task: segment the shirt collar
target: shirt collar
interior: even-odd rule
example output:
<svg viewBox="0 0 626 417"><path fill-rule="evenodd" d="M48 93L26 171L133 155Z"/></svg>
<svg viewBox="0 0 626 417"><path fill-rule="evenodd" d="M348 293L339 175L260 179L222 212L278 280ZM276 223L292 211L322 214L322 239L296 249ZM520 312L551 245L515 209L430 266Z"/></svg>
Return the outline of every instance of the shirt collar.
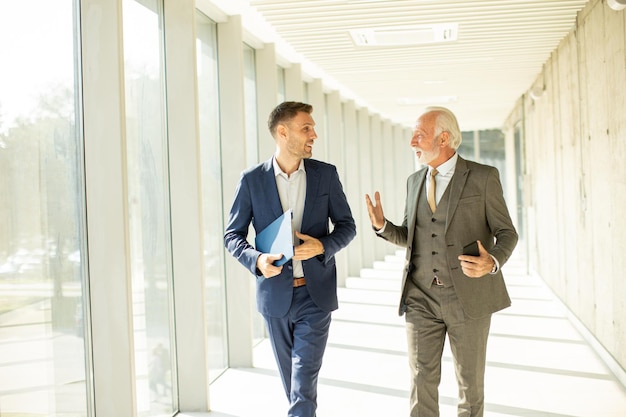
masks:
<svg viewBox="0 0 626 417"><path fill-rule="evenodd" d="M446 176L449 172L454 170L458 159L458 153L455 152L453 156L445 162L438 166L437 168L438 174L442 176ZM429 174L433 168L429 166Z"/></svg>
<svg viewBox="0 0 626 417"><path fill-rule="evenodd" d="M288 178L288 175L282 170L277 162L276 158L274 155L272 158L272 162L274 170L275 176L282 175L286 178ZM305 172L304 159L301 159L297 172L302 171L300 172Z"/></svg>

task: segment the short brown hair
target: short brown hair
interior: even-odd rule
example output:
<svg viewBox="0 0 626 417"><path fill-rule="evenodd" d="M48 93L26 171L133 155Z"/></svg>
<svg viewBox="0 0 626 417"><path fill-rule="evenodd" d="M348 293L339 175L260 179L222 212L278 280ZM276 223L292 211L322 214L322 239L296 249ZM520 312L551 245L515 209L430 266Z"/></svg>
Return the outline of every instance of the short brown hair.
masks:
<svg viewBox="0 0 626 417"><path fill-rule="evenodd" d="M310 104L299 102L289 101L285 101L274 108L268 119L268 126L270 133L274 136L278 124L291 120L300 112L311 114L314 108Z"/></svg>

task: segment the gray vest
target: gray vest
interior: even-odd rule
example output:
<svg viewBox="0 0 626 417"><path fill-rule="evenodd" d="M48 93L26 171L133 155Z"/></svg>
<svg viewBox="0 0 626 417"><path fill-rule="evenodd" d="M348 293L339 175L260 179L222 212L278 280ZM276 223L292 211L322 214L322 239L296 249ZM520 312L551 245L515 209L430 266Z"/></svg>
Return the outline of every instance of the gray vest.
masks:
<svg viewBox="0 0 626 417"><path fill-rule="evenodd" d="M424 181L422 190L419 194L417 205L417 211L416 228L414 236L412 260L413 272L411 278L416 285L430 287L434 278L438 277L445 287L453 286L447 261L447 247L444 234L449 200L449 187L447 187L440 201L437 205L436 212L432 213L427 201Z"/></svg>

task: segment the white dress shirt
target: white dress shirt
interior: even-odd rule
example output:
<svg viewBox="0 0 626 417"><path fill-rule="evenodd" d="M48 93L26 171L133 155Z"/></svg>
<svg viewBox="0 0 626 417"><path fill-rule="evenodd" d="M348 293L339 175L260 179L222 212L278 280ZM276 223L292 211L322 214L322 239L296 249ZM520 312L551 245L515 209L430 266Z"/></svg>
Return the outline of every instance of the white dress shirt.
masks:
<svg viewBox="0 0 626 417"><path fill-rule="evenodd" d="M458 154L455 152L453 156L448 160L439 166L437 168L438 173L435 177L435 181L436 185L435 190L435 200L438 205L447 187L451 181L453 175L455 171L456 164L458 159ZM430 185L430 181L425 181L426 191L427 196L429 191ZM427 178L429 178L431 172L433 168L429 166Z"/></svg>
<svg viewBox="0 0 626 417"><path fill-rule="evenodd" d="M306 173L303 160L301 160L299 167L294 173L288 175L280 168L274 156L273 161L273 165L277 187L283 211L284 212L289 209L293 209L292 230L300 232L303 216L306 193ZM304 277L302 265L302 261L296 260L292 260L293 270L293 277ZM294 244L298 241L294 232Z"/></svg>

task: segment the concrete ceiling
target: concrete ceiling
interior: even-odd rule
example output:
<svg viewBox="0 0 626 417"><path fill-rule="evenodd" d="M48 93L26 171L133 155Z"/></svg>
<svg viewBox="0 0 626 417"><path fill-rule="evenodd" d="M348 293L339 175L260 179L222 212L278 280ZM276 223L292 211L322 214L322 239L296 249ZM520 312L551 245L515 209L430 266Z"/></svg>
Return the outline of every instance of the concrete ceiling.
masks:
<svg viewBox="0 0 626 417"><path fill-rule="evenodd" d="M499 128L512 110L516 101L535 84L543 84L538 78L544 64L565 36L574 29L577 14L588 0L300 0L296 1L274 0L251 0L245 2L251 11L270 26L280 42L284 42L305 60L317 67L323 75L335 81L352 94L362 105L366 105L386 119L411 126L422 108L428 104L448 106L457 114L463 130ZM387 34L406 44L415 35L417 41L430 42L430 36L447 38L444 42L415 44L358 46L350 32L354 30L360 30L381 39ZM451 28L436 32L442 24L452 24ZM434 35L427 33L432 24L435 28ZM449 40L456 28L457 40Z"/></svg>

